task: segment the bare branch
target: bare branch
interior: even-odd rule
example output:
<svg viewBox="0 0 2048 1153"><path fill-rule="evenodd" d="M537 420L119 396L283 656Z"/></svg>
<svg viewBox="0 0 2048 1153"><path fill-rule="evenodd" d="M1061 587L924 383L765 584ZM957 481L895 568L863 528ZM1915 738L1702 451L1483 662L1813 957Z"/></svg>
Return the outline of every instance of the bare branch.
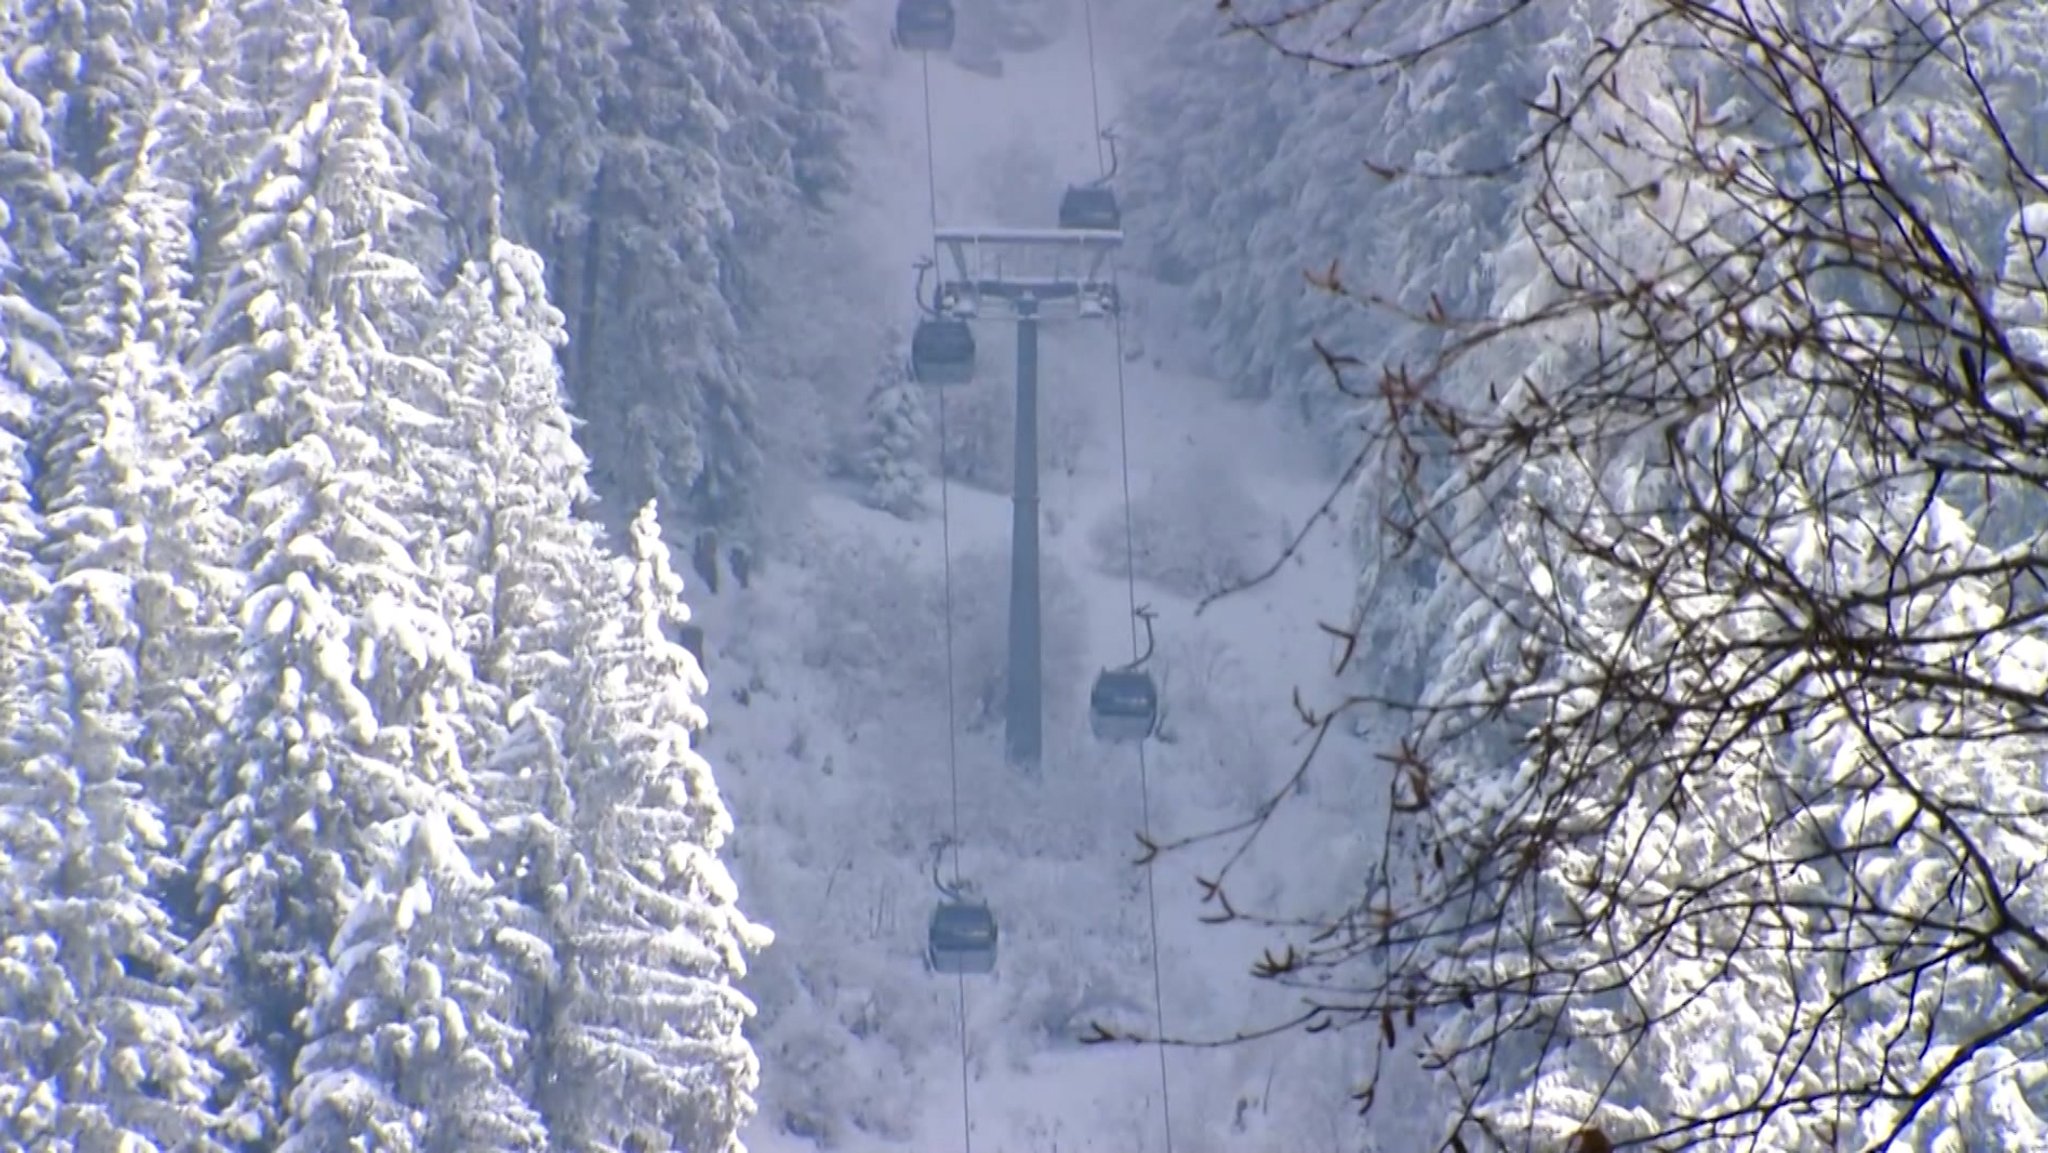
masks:
<svg viewBox="0 0 2048 1153"><path fill-rule="evenodd" d="M1320 292L1398 317L1440 339L1427 363L1374 366L1318 340L1324 371L1370 413L1363 446L1309 525L1359 491L1411 569L1424 557L1467 609L1436 651L1442 671L1412 698L1360 693L1325 709L1296 704L1313 739L1294 775L1239 823L1147 847L1150 855L1228 839L1231 853L1202 883L1211 919L1263 925L1279 938L1254 973L1302 993L1311 1007L1293 1028L1368 1028L1378 1053L1413 1048L1449 1094L1440 1148L1917 1148L1984 1111L1967 1103L2048 1043L2048 903L2038 850L2048 830L2048 559L2048 212L2035 110L2048 95L2048 15L2016 0L1890 0L1862 6L1639 0L1620 24L1583 33L1581 63L1528 106L1533 129L1509 166L1481 174L1369 159L1385 180L1513 176L1526 193L1514 277L1492 312L1458 317L1437 298L1410 308L1333 263L1307 277ZM1233 904L1229 876L1309 771L1334 718L1361 710L1407 724L1383 766L1391 831L1361 892L1316 917L1274 918ZM1384 77L1483 37L1508 37L1553 6L1510 0L1449 15L1416 42L1357 48L1392 22L1379 0L1315 0L1235 22L1291 58ZM1675 1066L1703 1036L1740 1069L1706 1078ZM1359 631L1326 626L1351 666ZM2026 1129L1970 1141L2033 1141Z"/></svg>

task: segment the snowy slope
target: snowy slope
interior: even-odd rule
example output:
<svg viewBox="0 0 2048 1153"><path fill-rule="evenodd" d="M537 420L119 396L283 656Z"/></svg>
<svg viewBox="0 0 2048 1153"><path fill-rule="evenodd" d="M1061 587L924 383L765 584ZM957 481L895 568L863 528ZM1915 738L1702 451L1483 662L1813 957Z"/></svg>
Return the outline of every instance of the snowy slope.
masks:
<svg viewBox="0 0 2048 1153"><path fill-rule="evenodd" d="M748 587L689 593L709 636L710 755L741 825L735 861L750 911L780 935L749 984L761 1005L762 1113L749 1140L754 1150L965 1150L956 981L925 974L920 961L934 842L952 827L937 483L930 517L906 524L825 485L800 494ZM1084 1048L1071 1039L1092 1015L1150 1027L1153 989L1143 873L1130 865L1142 812L1136 754L1088 738L1084 697L1095 669L1130 657L1125 578L1090 542L1101 533L1122 539L1116 344L1108 326L1047 326L1041 348L1042 426L1050 460L1043 477L1047 718L1045 770L1033 777L1003 766L999 710L984 711L986 674L1000 663L1009 500L956 482L949 490L960 811L965 865L1003 919L1003 960L996 976L967 983L967 1105L975 1150L1163 1150L1156 1048ZM1196 616L1190 598L1140 582L1137 598L1157 610L1169 740L1148 745L1153 831L1170 836L1233 821L1291 774L1302 750L1290 696L1329 702L1332 643L1316 623L1349 619L1352 567L1342 532L1326 524L1275 578ZM1125 371L1131 492L1190 489L1169 525L1271 561L1283 535L1321 502L1332 479L1265 417L1172 362L1171 304L1153 286L1124 281L1132 305ZM1089 86L1077 8L1067 36L1045 52L1008 59L1001 79L970 74L935 56L931 71L941 224L1048 225L1062 184L1094 175ZM1367 1039L1289 1037L1279 1041L1166 1054L1176 1150L1362 1148L1346 1094ZM865 181L848 213L875 289L875 324L910 320L908 264L928 246L923 85L917 57L887 49L888 0L864 0L857 12L879 124L858 164ZM1244 974L1268 938L1200 924L1195 883L1219 852L1198 849L1163 861L1157 875L1165 1024L1174 1036L1222 1036L1285 1013L1290 1002ZM1381 821L1368 750L1338 747L1308 795L1289 807L1231 890L1241 905L1282 912L1343 885ZM1007 396L1013 345L1007 324L979 326L988 388ZM1107 112L1117 53L1101 42Z"/></svg>

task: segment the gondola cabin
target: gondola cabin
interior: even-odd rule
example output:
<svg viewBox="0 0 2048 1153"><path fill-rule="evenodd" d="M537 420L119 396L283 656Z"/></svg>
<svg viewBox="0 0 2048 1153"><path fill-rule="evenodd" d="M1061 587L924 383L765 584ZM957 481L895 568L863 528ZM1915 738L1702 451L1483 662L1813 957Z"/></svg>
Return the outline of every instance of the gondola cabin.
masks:
<svg viewBox="0 0 2048 1153"><path fill-rule="evenodd" d="M1117 231L1122 227L1119 207L1113 191L1106 186L1090 185L1086 186L1070 186L1062 196L1059 206L1059 227L1063 230Z"/></svg>
<svg viewBox="0 0 2048 1153"><path fill-rule="evenodd" d="M955 29L955 13L950 0L898 0L894 32L896 44L903 49L913 51L949 51L953 45Z"/></svg>
<svg viewBox="0 0 2048 1153"><path fill-rule="evenodd" d="M949 900L940 904L931 917L927 955L929 967L935 973L980 975L992 972L996 963L999 931L993 913L985 903Z"/></svg>
<svg viewBox="0 0 2048 1153"><path fill-rule="evenodd" d="M966 321L949 317L933 317L920 320L913 332L911 354L912 378L921 383L938 386L966 384L973 380L976 362L976 347L971 328Z"/></svg>
<svg viewBox="0 0 2048 1153"><path fill-rule="evenodd" d="M1132 670L1106 670L1099 675L1091 692L1090 705L1090 729L1098 739L1113 742L1138 742L1149 738L1156 728L1158 716L1158 697L1155 684L1149 673Z"/></svg>

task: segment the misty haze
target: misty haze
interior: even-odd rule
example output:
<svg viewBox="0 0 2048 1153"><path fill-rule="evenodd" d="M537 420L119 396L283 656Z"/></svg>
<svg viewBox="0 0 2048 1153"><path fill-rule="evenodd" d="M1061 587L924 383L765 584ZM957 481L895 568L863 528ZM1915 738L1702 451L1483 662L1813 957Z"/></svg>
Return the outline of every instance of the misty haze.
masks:
<svg viewBox="0 0 2048 1153"><path fill-rule="evenodd" d="M0 1153L1547 1153L2048 1150L2048 4L1985 0L0 0Z"/></svg>

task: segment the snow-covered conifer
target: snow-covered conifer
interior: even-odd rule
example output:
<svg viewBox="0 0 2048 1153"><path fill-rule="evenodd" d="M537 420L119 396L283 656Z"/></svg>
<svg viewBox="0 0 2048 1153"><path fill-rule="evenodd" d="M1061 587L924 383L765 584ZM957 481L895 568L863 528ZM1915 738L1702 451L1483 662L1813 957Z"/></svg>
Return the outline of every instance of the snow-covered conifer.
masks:
<svg viewBox="0 0 2048 1153"><path fill-rule="evenodd" d="M863 496L867 504L906 519L916 516L925 506L924 489L928 476L923 459L930 431L923 390L910 379L903 365L900 339L886 342L882 365L866 405L867 422L856 467L865 488Z"/></svg>
<svg viewBox="0 0 2048 1153"><path fill-rule="evenodd" d="M67 388L46 398L58 417L48 422L38 483L48 514L40 553L56 581L36 602L46 643L27 685L39 720L0 769L0 841L11 861L9 1003L32 1015L4 1031L18 1042L6 1065L38 1077L51 1106L21 1113L31 1141L90 1145L134 1141L165 1148L213 1149L211 1107L218 1071L210 1045L193 1022L194 992L205 979L186 959L178 909L165 907L177 871L180 777L192 771L206 727L199 714L219 665L218 622L224 544L233 532L194 475L202 455L189 440L191 390L159 345L182 332L184 234L178 208L155 182L148 129L153 105L112 109L113 136L100 147L108 179L85 213L81 259L65 307L74 355Z"/></svg>
<svg viewBox="0 0 2048 1153"><path fill-rule="evenodd" d="M425 555L465 586L447 608L448 618L482 678L499 696L495 707L500 713L567 665L572 630L569 605L602 561L595 528L577 519L578 508L593 499L586 477L588 462L575 438L554 353L566 339L563 315L548 301L539 255L499 236L488 243L487 257L467 264L442 301L442 327L427 352L448 373L444 424L432 435L439 451L472 467L439 471L428 479L443 515L443 533L422 545Z"/></svg>
<svg viewBox="0 0 2048 1153"><path fill-rule="evenodd" d="M290 1104L294 1124L278 1153L320 1153L371 1137L379 1149L425 1153L476 1153L544 1150L549 1146L538 1115L506 1077L520 1062L527 1038L507 1018L513 981L494 963L491 881L475 872L443 813L430 811L405 815L374 830L381 865L366 881L333 942L329 967L321 972L306 1012L309 1040L299 1056Z"/></svg>
<svg viewBox="0 0 2048 1153"><path fill-rule="evenodd" d="M763 75L772 77L760 86L767 101L765 112L778 126L788 157L788 174L796 190L816 207L822 207L825 197L847 190L853 180L846 146L850 127L846 98L834 87L835 74L846 67L851 40L845 16L835 5L818 0L761 0L742 16L730 18L746 52Z"/></svg>
<svg viewBox="0 0 2048 1153"><path fill-rule="evenodd" d="M0 953L0 1110L15 1120L10 1130L35 1147L149 1147L214 1150L209 1104L217 1074L191 1014L182 940L159 900L162 883L175 867L172 833L147 785L147 764L136 754L142 735L143 696L137 657L146 640L128 575L142 537L128 532L99 542L99 555L73 555L44 604L45 634L53 643L34 664L38 676L26 685L34 707L9 756L0 759L0 848L7 860L0 895L8 929ZM111 521L102 510L73 508L60 521Z"/></svg>
<svg viewBox="0 0 2048 1153"><path fill-rule="evenodd" d="M192 205L186 188L166 174L160 120L177 118L176 96L138 82L132 94L145 103L116 112L112 137L105 147L105 178L80 228L81 271L76 291L62 309L77 352L75 380L44 447L42 484L52 511L57 563L110 565L128 581L139 626L134 654L143 710L141 755L151 763L157 789L176 791L189 775L175 765L212 726L202 714L224 670L232 631L227 602L238 589L237 553L244 531L226 507L228 494L207 475L212 458L199 429L210 418L215 398L198 389L181 361L197 340L195 301L191 299ZM181 828L184 814L167 792L157 794Z"/></svg>
<svg viewBox="0 0 2048 1153"><path fill-rule="evenodd" d="M195 839L208 913L205 956L259 959L254 993L220 1007L220 1018L245 1033L267 1032L269 1055L246 1108L258 1134L315 1147L351 1124L378 1125L386 1140L435 1149L483 1139L511 1149L540 1139L508 1104L532 1093L525 1015L494 943L500 918L520 913L464 879L485 873L448 855L475 853L488 870L500 859L493 822L511 819L532 789L509 774L470 772L504 749L515 697L546 678L550 590L521 588L528 534L589 541L567 516L576 491L529 458L528 443L559 453L568 426L553 388L554 315L539 290L537 269L490 241L508 280L474 269L453 293L439 293L405 253L410 181L378 80L356 49L337 4L286 9L252 0L238 14L291 52L259 72L258 92L297 83L326 93L318 115L285 115L282 143L259 151L246 219L222 240L245 254L222 275L223 299L250 299L261 331L214 362L235 400L226 438L240 453L224 462L258 531L241 618L247 633L213 811ZM348 964L363 953L396 950L448 978L441 1018L457 1013L467 1030L441 1031L434 1061L391 1059L418 1024L404 1003L375 999ZM413 876L392 830L427 813L447 818L453 835L433 840L444 866ZM380 904L402 889L397 876L433 891L446 928L408 936ZM500 660L499 617L541 632L504 684L475 676L477 660ZM524 503L563 515L535 529L515 511ZM251 835L263 826L283 832L260 843ZM265 996L286 1011L265 1017Z"/></svg>
<svg viewBox="0 0 2048 1153"><path fill-rule="evenodd" d="M692 655L670 637L689 618L652 503L632 523L633 558L619 563L610 594L624 611L609 615L578 647L581 698L566 744L576 762L571 778L577 793L576 844L587 871L565 943L559 1005L549 1040L554 1080L541 1105L557 1142L578 1152L630 1148L636 1134L708 1153L737 1150L739 1130L753 1114L759 1060L741 1031L754 1006L736 986L750 952L766 946L772 935L739 912L734 882L717 854L733 828L708 764L690 746L706 719L696 700L707 687Z"/></svg>
<svg viewBox="0 0 2048 1153"><path fill-rule="evenodd" d="M375 0L351 0L351 25L362 49L392 84L409 97L411 108L405 139L422 162L415 175L430 190L457 254L481 257L492 229L492 202L503 194L499 147L508 101L518 99L523 83L519 60L521 44L505 10L489 3L467 0L421 5Z"/></svg>
<svg viewBox="0 0 2048 1153"><path fill-rule="evenodd" d="M0 204L0 342L4 342L6 376L9 388L0 417L13 422L16 433L28 440L32 405L50 403L66 389L68 345L62 321L53 314L63 285L51 285L56 269L70 266L67 222L75 190L54 159L52 132L43 103L14 79L14 61L0 68ZM26 37L19 11L6 11L0 32Z"/></svg>
<svg viewBox="0 0 2048 1153"><path fill-rule="evenodd" d="M194 474L201 455L190 441L189 389L146 332L171 336L179 313L177 286L160 275L177 258L175 221L157 234L148 223L166 206L146 189L147 149L88 215L86 235L122 236L125 243L88 248L94 259L78 272L81 297L106 310L73 325L81 355L44 448L41 482L49 510L42 552L57 581L40 606L46 646L29 687L42 719L19 756L0 758L0 840L16 865L9 903L20 928L8 1002L43 1016L40 1026L11 1032L29 1045L8 1064L40 1073L59 1106L38 1118L35 1140L92 1143L127 1139L164 1147L212 1149L210 1106L218 1072L211 1046L193 1023L194 993L208 977L184 960L183 910L165 904L178 872L176 830L209 726L201 713L218 678L222 561L235 530Z"/></svg>
<svg viewBox="0 0 2048 1153"><path fill-rule="evenodd" d="M606 144L605 109L624 96L619 61L628 41L622 24L626 0L476 0L480 15L512 29L517 38L522 81L504 95L504 118L496 134L498 167L505 175L505 230L510 234L546 256L551 296L578 323L587 280L596 274L588 258L594 191Z"/></svg>
<svg viewBox="0 0 2048 1153"><path fill-rule="evenodd" d="M11 379L0 373L0 751L10 747L15 722L27 700L33 660L43 645L31 611L48 592L47 572L35 554L44 537L43 518L26 482L25 446L13 427L31 411L24 394ZM0 355L5 353L5 331L0 329Z"/></svg>

